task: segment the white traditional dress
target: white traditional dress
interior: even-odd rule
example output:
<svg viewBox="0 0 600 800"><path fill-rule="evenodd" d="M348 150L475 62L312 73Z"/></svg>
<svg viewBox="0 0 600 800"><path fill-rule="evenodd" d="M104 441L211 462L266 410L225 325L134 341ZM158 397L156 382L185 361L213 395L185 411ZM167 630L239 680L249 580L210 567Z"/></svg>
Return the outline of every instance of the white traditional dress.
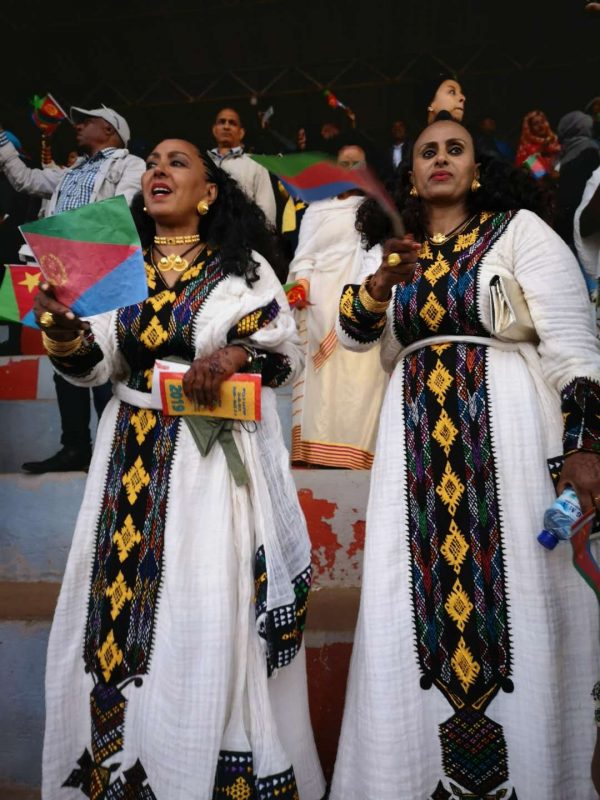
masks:
<svg viewBox="0 0 600 800"><path fill-rule="evenodd" d="M149 300L90 319L94 337L72 357L53 361L64 376L81 386L113 381L116 394L103 414L50 638L46 679L47 718L43 770L43 800L67 800L88 796L96 800L257 800L264 798L319 800L325 788L309 722L302 630L310 581L310 545L288 464L272 390L268 388L290 379L301 369L301 354L292 316L280 286L268 264L257 254L259 280L249 285L240 277L224 274L218 252L186 270L173 288L165 286L155 268L148 266ZM190 361L240 339L259 349L249 370L263 372L262 422L235 426L227 448L220 438L203 458L185 420L152 408L150 390L154 359L175 356Z"/></svg>
<svg viewBox="0 0 600 800"><path fill-rule="evenodd" d="M591 800L596 796L589 774L595 734L590 694L598 674L599 653L598 609L595 595L574 570L568 543L549 553L536 540L545 510L555 497L546 458L581 448L600 452L600 359L582 276L569 249L538 217L527 211L479 215L464 234L441 246L425 245L412 282L397 286L386 316L362 302L358 286L349 287L341 301L338 334L344 345L362 351L381 338L383 365L393 372L382 410L368 509L362 595L331 800L454 800L472 798L516 800ZM491 338L489 284L494 274L517 280L525 296L540 342L505 344Z"/></svg>
<svg viewBox="0 0 600 800"><path fill-rule="evenodd" d="M342 199L334 198L311 204L303 216L298 247L290 267L289 280L307 279L310 284L309 300L312 305L296 312L301 339L305 350L305 371L293 386L292 425L292 461L334 467L370 469L372 462L380 409L388 379L381 366L377 347L363 358L340 347L335 329L339 296L344 285L355 281L365 256L355 224L356 212L364 197L350 196Z"/></svg>

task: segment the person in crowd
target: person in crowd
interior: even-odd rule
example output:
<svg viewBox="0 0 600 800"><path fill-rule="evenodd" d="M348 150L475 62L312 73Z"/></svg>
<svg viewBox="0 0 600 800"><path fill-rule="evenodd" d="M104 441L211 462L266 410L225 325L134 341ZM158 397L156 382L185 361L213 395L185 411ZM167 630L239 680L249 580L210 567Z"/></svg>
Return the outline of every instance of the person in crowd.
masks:
<svg viewBox="0 0 600 800"><path fill-rule="evenodd" d="M35 305L36 319L44 328L44 340L55 369L76 385L91 386L112 379L115 393L101 420L87 483L49 641L46 686L46 729L43 764L43 797L58 800L66 786L99 796L165 798L295 797L318 800L325 790L309 720L302 632L311 577L309 539L289 467L272 388L294 379L301 369L302 357L294 322L280 284L260 251L271 245L264 214L225 172L187 140L162 140L148 156L141 198L133 204L145 250L149 299L83 321L55 300L47 284L42 286ZM152 372L157 358L179 359L192 364L183 380L183 393L200 406L215 407L223 381L236 372L259 373L262 380L262 420L241 425L213 418L166 416L151 397Z"/></svg>
<svg viewBox="0 0 600 800"><path fill-rule="evenodd" d="M593 117L580 111L574 111L562 116L557 127L557 134L561 147L559 166L559 176L557 196L557 214L555 229L574 250L573 225L575 211L580 203L586 183L600 163L600 146L592 137Z"/></svg>
<svg viewBox="0 0 600 800"><path fill-rule="evenodd" d="M234 178L248 196L252 200L263 210L269 223L275 226L276 218L276 201L268 171L245 154L243 143L245 131L238 112L231 108L222 108L216 116L212 131L217 146L209 151L209 155L214 162Z"/></svg>
<svg viewBox="0 0 600 800"><path fill-rule="evenodd" d="M466 97L460 84L452 73L438 71L426 78L418 88L418 112L422 115L422 107L426 104L427 112L427 123L431 124L441 112L447 112L454 120L461 122L464 116Z"/></svg>
<svg viewBox="0 0 600 800"><path fill-rule="evenodd" d="M535 110L526 114L522 122L521 135L519 140L515 162L517 167L522 167L529 157L535 155L548 175L553 174L557 158L560 151L560 144L556 135L553 131L546 116L542 111Z"/></svg>
<svg viewBox="0 0 600 800"><path fill-rule="evenodd" d="M489 158L498 158L506 161L512 163L514 159L514 151L508 143L498 137L496 120L489 116L481 119L478 126L478 133L475 139L475 145L478 153Z"/></svg>
<svg viewBox="0 0 600 800"><path fill-rule="evenodd" d="M300 229L298 248L290 267L289 280L297 280L305 286L309 305L297 312L299 329L305 351L305 368L302 377L294 385L292 411L292 464L356 469L369 469L372 463L379 412L387 378L380 365L378 348L364 358L340 348L335 329L339 294L343 284L354 281L361 267L364 253L355 224L356 211L363 199L360 192L353 190L324 201L312 203L305 212ZM347 168L364 167L366 154L358 146L345 146L338 152L337 163Z"/></svg>
<svg viewBox="0 0 600 800"><path fill-rule="evenodd" d="M584 111L592 117L593 125L592 136L600 145L600 96L591 99L585 106Z"/></svg>
<svg viewBox="0 0 600 800"><path fill-rule="evenodd" d="M362 594L331 800L474 797L592 799L589 767L593 746L589 693L598 676L598 608L594 595L573 568L569 548L549 553L537 541L545 510L556 498L546 459L564 454L557 491L571 484L584 512L600 506L600 352L591 323L587 294L577 262L564 242L532 209L543 211L532 177L494 159L486 164L477 159L469 131L451 120L429 125L414 142L412 170L398 184L395 198L408 230L405 238L391 238L390 224L371 200L360 207L357 223L368 246L382 242L374 273L343 289L337 334L344 346L361 353L380 342L383 368L392 373L382 409L368 505ZM501 291L513 299L514 320L491 316L492 300Z"/></svg>
<svg viewBox="0 0 600 800"><path fill-rule="evenodd" d="M0 128L0 166L15 191L47 199L43 214L49 216L122 194L129 203L139 190L141 177L144 171L144 162L126 150L131 131L125 119L113 109L104 106L96 109L71 108L71 120L75 127L78 147L87 154L66 170L56 166L43 169L32 169L23 163L16 148L8 139L4 131ZM27 472L38 473L87 469L91 455L90 419L90 388L74 387L57 374L55 381L61 424L61 448L55 455L41 461L26 462L21 466ZM99 418L111 394L110 384L96 386L93 392L94 405Z"/></svg>
<svg viewBox="0 0 600 800"><path fill-rule="evenodd" d="M398 119L393 121L391 128L391 143L385 148L381 161L380 173L385 180L390 180L394 178L400 169L409 163L412 144L407 136L407 126L404 120Z"/></svg>
<svg viewBox="0 0 600 800"><path fill-rule="evenodd" d="M598 167L586 183L579 205L574 214L573 237L575 248L580 264L583 269L593 305L597 307L598 301L598 285L600 277L600 167ZM600 316L596 307L595 313L598 331L600 336Z"/></svg>

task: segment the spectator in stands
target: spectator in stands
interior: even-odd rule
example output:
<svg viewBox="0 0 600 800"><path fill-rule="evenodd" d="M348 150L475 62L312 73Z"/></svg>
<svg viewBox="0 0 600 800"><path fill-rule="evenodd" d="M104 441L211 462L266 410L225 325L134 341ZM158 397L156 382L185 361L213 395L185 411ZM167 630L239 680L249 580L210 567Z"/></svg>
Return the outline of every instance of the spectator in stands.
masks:
<svg viewBox="0 0 600 800"><path fill-rule="evenodd" d="M212 133L217 146L208 152L214 162L234 178L249 197L262 209L271 225L275 225L276 219L276 202L268 171L250 158L244 151L243 141L246 133L239 114L234 108L223 108L217 114L212 129Z"/></svg>
<svg viewBox="0 0 600 800"><path fill-rule="evenodd" d="M553 174L556 160L560 151L560 146L557 136L553 131L545 114L539 110L534 110L525 115L523 120L520 138L515 162L516 166L523 166L531 156L536 156L547 174Z"/></svg>
<svg viewBox="0 0 600 800"><path fill-rule="evenodd" d="M497 136L497 126L494 118L488 116L481 119L478 126L479 131L475 138L476 149L479 154L492 158L497 158L512 163L514 159L514 151L508 143Z"/></svg>
<svg viewBox="0 0 600 800"><path fill-rule="evenodd" d="M140 189L142 175L145 169L144 162L126 149L130 136L130 129L125 119L113 109L104 106L91 110L72 107L70 116L76 130L77 146L87 154L78 158L73 166L66 169L55 166L43 169L32 169L21 160L18 152L5 133L0 127L0 167L15 190L47 199L44 215L48 216L118 195L124 195L128 203ZM91 455L90 416L90 389L73 386L57 375L55 381L62 428L62 449L46 460L23 463L23 470L33 473L56 471L87 470ZM94 404L99 417L111 394L110 383L93 389Z"/></svg>
<svg viewBox="0 0 600 800"><path fill-rule="evenodd" d="M580 203L587 182L600 163L600 146L592 137L593 117L580 111L573 111L563 116L557 125L557 134L561 146L557 200L557 214L555 229L573 250L574 249L573 230L573 222L575 211Z"/></svg>
<svg viewBox="0 0 600 800"><path fill-rule="evenodd" d="M384 150L380 165L380 172L382 177L386 180L393 179L397 174L400 169L410 163L412 145L411 141L407 138L407 127L406 122L402 119L397 119L392 122L391 129L391 142Z"/></svg>

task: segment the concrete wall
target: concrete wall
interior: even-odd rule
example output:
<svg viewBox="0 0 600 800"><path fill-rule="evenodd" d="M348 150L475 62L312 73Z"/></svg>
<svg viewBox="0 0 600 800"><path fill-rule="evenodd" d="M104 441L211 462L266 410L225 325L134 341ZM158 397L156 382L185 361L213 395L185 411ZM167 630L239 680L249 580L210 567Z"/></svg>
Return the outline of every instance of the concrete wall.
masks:
<svg viewBox="0 0 600 800"><path fill-rule="evenodd" d="M57 448L56 407L50 400L0 399L0 410L6 423L0 436L0 543L0 677L4 691L0 696L0 800L29 800L39 797L40 771L44 710L43 683L47 638L85 480L85 474L73 473L36 476L17 474L17 465L27 457L35 458L51 454ZM306 634L310 705L317 744L326 774L330 777L335 757L359 597L369 473L332 470L294 470L294 476L313 545L314 585L309 610ZM282 390L278 399L284 429L289 432L291 419L289 394Z"/></svg>

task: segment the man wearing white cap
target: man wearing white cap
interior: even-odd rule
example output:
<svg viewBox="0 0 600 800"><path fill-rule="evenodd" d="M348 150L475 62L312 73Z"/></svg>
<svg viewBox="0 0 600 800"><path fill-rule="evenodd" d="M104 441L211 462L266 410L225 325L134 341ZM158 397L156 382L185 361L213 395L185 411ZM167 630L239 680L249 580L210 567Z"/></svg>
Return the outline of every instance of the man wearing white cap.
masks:
<svg viewBox="0 0 600 800"><path fill-rule="evenodd" d="M48 216L122 194L129 203L140 188L141 176L146 168L143 160L133 155L126 149L130 136L129 126L124 118L111 108L103 107L90 110L72 107L70 115L76 131L78 148L87 154L77 160L73 166L65 170L58 168L32 169L25 166L19 157L18 153L0 128L0 167L14 188L18 191L49 198L44 214Z"/></svg>
<svg viewBox="0 0 600 800"><path fill-rule="evenodd" d="M16 191L43 197L48 200L42 216L49 216L123 194L129 204L141 187L141 177L145 169L145 161L126 150L130 135L129 126L124 118L112 109L103 107L90 110L74 107L70 111L70 117L76 131L78 150L86 153L69 168L52 167L41 169L28 168L19 157L19 153L10 141L4 130L0 127L0 168ZM23 470L33 473L87 469L91 454L89 389L71 385L56 374L55 381L62 428L62 448L47 460L23 463ZM95 407L99 417L111 394L110 383L93 389Z"/></svg>

